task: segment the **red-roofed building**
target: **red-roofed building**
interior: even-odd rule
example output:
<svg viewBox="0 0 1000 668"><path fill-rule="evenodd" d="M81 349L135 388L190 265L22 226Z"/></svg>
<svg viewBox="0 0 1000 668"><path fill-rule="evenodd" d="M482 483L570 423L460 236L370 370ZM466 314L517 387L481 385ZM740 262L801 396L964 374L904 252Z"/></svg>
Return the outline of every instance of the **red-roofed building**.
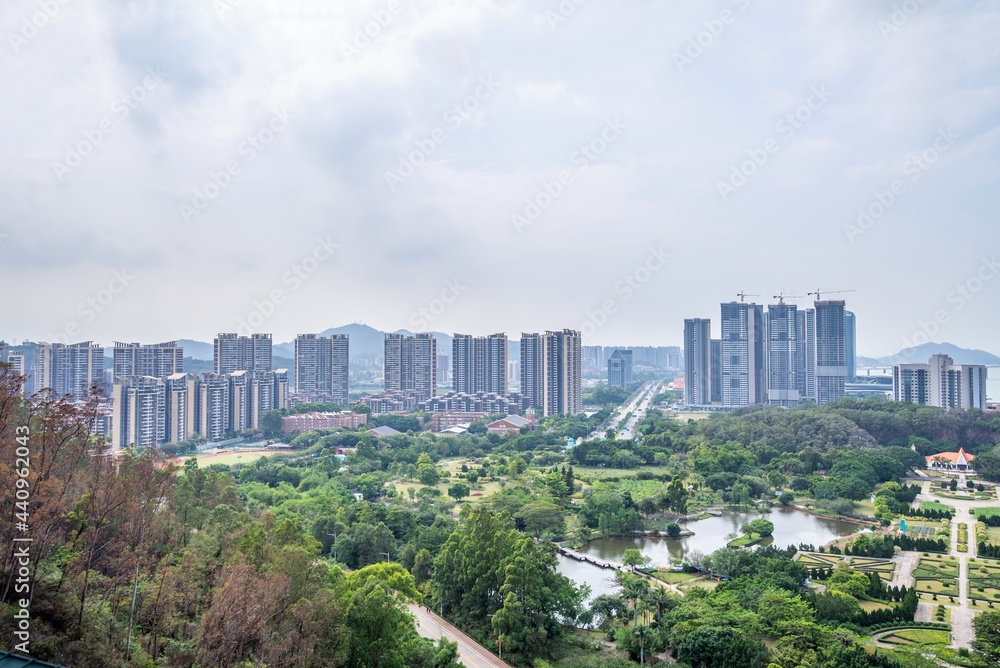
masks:
<svg viewBox="0 0 1000 668"><path fill-rule="evenodd" d="M527 426L530 431L533 426L533 422L523 417L515 415L511 415L489 423L486 427L488 432L497 434L504 437L510 431L519 431L522 426Z"/></svg>
<svg viewBox="0 0 1000 668"><path fill-rule="evenodd" d="M965 453L963 447L957 452L945 452L932 455L926 457L927 468L934 470L947 470L968 471L972 470L972 466L975 456L971 454Z"/></svg>

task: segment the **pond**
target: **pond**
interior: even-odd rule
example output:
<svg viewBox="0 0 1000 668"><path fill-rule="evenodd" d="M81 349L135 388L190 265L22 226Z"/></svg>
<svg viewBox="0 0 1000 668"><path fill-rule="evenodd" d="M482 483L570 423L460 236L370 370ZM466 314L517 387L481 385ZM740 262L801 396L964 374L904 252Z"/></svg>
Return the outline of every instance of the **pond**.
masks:
<svg viewBox="0 0 1000 668"><path fill-rule="evenodd" d="M615 579L616 570L608 569L603 569L586 562L576 560L561 554L557 554L558 564L557 568L558 572L566 576L578 585L589 585L592 591L584 603L587 607L597 595L618 593L619 587Z"/></svg>
<svg viewBox="0 0 1000 668"><path fill-rule="evenodd" d="M740 527L759 517L767 519L775 525L773 537L763 540L763 545L774 544L779 547L796 546L803 542L817 546L858 531L863 527L852 523L824 518L785 508L777 508L767 515L728 512L719 517L713 517L689 523L687 527L696 535L681 538L613 537L594 540L578 551L620 563L626 549L635 548L652 559L652 564L666 566L671 558L682 559L692 550L699 550L706 555L726 546L729 533L740 534ZM559 571L580 584L590 584L595 595L614 592L617 588L611 576L613 572L560 556ZM606 590L597 586L610 582Z"/></svg>

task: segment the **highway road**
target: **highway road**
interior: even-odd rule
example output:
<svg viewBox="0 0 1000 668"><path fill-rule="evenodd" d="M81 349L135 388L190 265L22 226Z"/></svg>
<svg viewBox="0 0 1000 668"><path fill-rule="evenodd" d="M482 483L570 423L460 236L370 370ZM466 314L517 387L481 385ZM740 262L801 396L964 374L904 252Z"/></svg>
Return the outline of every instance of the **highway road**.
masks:
<svg viewBox="0 0 1000 668"><path fill-rule="evenodd" d="M617 438L621 440L625 439L634 440L635 434L635 427L644 416L652 399L656 394L660 385L659 381L646 385L633 402L629 404L629 409L626 414L626 421L625 425L618 433Z"/></svg>
<svg viewBox="0 0 1000 668"><path fill-rule="evenodd" d="M422 636L436 641L443 636L452 642L458 642L459 657L462 664L473 668L510 668L509 664L505 663L459 630L436 614L428 612L426 608L410 603L409 608L416 620L418 633Z"/></svg>
<svg viewBox="0 0 1000 668"><path fill-rule="evenodd" d="M619 408L608 428L602 431L598 432L593 432L584 440L594 440L602 438L609 427L615 431L618 439L631 439L634 432L634 427L642 416L632 417L640 409L644 412L648 407L651 400L656 394L662 384L659 380L645 384L629 403ZM619 426L625 421L625 427L619 430Z"/></svg>

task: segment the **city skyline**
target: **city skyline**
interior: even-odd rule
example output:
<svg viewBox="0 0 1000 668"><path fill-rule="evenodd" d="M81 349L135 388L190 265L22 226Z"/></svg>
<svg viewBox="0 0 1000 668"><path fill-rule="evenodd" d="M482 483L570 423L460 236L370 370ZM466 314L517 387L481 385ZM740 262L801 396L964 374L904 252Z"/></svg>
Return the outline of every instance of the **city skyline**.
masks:
<svg viewBox="0 0 1000 668"><path fill-rule="evenodd" d="M4 338L43 340L72 329L72 341L204 339L255 322L284 342L323 325L315 306L335 296L338 310L389 331L541 331L555 322L579 329L590 344L681 344L678 322L741 289L762 293L853 288L861 355L891 355L919 335L988 351L1000 324L996 303L996 133L1000 101L989 94L998 76L989 59L997 13L981 6L924 4L897 25L890 7L855 0L785 7L727 2L733 21L718 36L706 31L719 12L694 2L628 6L581 5L568 17L551 8L487 0L469 7L445 3L405 6L370 45L353 46L355 33L380 6L227 2L224 17L210 4L181 0L172 6L144 5L127 14L117 3L60 4L60 16L9 50L0 75L21 102L0 110L8 132L0 208L0 279L25 289L9 291ZM496 277L503 275L505 295L523 295L515 328L500 308ZM9 7L11 35L38 10L37 3L18 0ZM911 295L886 312L891 286L903 280ZM677 279L698 275L697 292ZM889 257L907 257L903 272ZM84 40L78 25L95 27Z"/></svg>

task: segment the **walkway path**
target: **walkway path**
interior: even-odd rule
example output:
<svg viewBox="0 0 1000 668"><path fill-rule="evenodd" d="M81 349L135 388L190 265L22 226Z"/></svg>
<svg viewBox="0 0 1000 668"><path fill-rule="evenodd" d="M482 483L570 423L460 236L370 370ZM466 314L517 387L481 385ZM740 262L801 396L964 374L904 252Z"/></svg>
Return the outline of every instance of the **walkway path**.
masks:
<svg viewBox="0 0 1000 668"><path fill-rule="evenodd" d="M959 575L957 579L958 595L957 606L951 606L950 621L952 628L952 647L971 649L974 638L972 623L975 612L971 607L971 601L968 594L969 559L975 558L975 522L970 510L974 508L997 506L998 500L978 501L961 500L933 496L931 481L922 481L922 492L917 496L916 507L922 501L935 501L954 507L956 511L951 524L950 555L957 558L959 562ZM958 528L961 523L967 524L968 538L965 550L960 552L958 548ZM958 485L961 490L966 488L966 477L964 473L959 475ZM903 555L911 555L914 561L919 558L919 553L910 552ZM997 494L1000 499L1000 486L997 486Z"/></svg>
<svg viewBox="0 0 1000 668"><path fill-rule="evenodd" d="M440 637L445 636L449 641L458 642L460 660L463 664L472 668L510 668L509 664L502 661L476 642L439 616L423 607L410 603L409 608L416 620L417 631L422 636L436 641Z"/></svg>

